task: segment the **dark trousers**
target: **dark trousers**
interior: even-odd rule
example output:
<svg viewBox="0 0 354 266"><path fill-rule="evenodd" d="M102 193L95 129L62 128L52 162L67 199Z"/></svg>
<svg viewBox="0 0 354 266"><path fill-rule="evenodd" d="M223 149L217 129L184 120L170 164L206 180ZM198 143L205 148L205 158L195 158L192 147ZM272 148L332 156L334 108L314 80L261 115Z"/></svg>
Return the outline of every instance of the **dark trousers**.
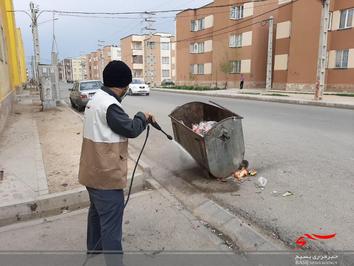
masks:
<svg viewBox="0 0 354 266"><path fill-rule="evenodd" d="M90 206L88 215L87 238L87 248L89 253L95 253L95 251L104 251L122 253L122 224L124 208L124 194L123 190L102 190L87 188L90 200Z"/></svg>
<svg viewBox="0 0 354 266"><path fill-rule="evenodd" d="M240 89L242 90L244 85L244 81L241 81L240 84Z"/></svg>

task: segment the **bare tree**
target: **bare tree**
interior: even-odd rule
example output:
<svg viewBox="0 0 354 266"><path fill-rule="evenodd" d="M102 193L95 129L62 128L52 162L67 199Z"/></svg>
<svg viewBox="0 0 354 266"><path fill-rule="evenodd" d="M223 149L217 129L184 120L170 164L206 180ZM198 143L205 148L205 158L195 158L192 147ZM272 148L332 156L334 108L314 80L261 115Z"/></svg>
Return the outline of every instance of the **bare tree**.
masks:
<svg viewBox="0 0 354 266"><path fill-rule="evenodd" d="M226 78L224 88L227 89L228 85L228 75L231 73L232 69L232 65L230 61L229 61L227 57L223 62L220 63L220 70L225 74Z"/></svg>
<svg viewBox="0 0 354 266"><path fill-rule="evenodd" d="M189 75L189 79L192 83L192 86L195 86L196 80L196 75L190 72Z"/></svg>

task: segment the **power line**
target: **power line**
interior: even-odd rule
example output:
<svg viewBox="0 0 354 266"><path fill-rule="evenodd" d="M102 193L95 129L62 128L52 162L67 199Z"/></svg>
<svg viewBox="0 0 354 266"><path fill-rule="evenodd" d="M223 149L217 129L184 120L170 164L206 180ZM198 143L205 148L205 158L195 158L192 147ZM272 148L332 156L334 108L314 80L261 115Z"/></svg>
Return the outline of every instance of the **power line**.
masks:
<svg viewBox="0 0 354 266"><path fill-rule="evenodd" d="M95 15L131 15L155 13L155 14L160 13L172 13L185 11L190 10L196 10L200 8L185 8L183 9L176 9L164 10L142 11L118 12L99 12L77 11L55 10L44 10L41 12L54 12L58 14L74 14ZM203 9L212 8L218 8L227 7L249 3L260 2L264 2L268 0L255 0L253 1L246 1L237 3L220 5L210 5L210 4L203 7L202 6Z"/></svg>
<svg viewBox="0 0 354 266"><path fill-rule="evenodd" d="M264 19L246 25L242 27L236 28L238 29L233 29L228 31L222 32L216 33L218 34L213 34L213 37L233 32L236 32L243 29L253 26L253 25L266 23L270 20L268 19ZM187 41L192 41L197 40L200 38L192 38ZM176 40L177 41L171 41L171 43L176 43L181 42ZM160 42L155 42L158 43L162 43ZM188 40L184 40L182 41L186 41ZM213 33L208 33L211 34ZM263 24L262 26L264 26ZM205 36L204 38L206 38ZM201 37L200 39L202 39Z"/></svg>
<svg viewBox="0 0 354 266"><path fill-rule="evenodd" d="M276 3L278 3L278 0L273 1L267 0L263 0L266 1L264 4L260 4L253 7L243 7L244 10L253 9L257 9L257 8L266 6L273 5ZM205 12L207 13L198 13L198 15L221 14L230 13L230 10L226 10L228 11L215 11L211 13ZM179 18L184 17L190 17L195 15L193 14L191 15L178 15ZM198 12L204 11L208 11L209 10L204 10L205 7L200 7L202 8L198 8ZM233 5L229 5L232 6L236 6L243 3L234 3Z"/></svg>
<svg viewBox="0 0 354 266"><path fill-rule="evenodd" d="M138 20L141 19L137 17L123 16L101 16L97 14L81 14L61 13L57 13L57 15L62 16L73 17L84 18L88 18L109 19L117 19ZM266 6L272 5L277 2L279 1L277 0L275 1L269 1L263 4L258 5L254 7L245 7L242 9L254 9ZM154 18L159 19L174 19L177 17L175 16L157 16ZM231 12L228 10L226 11L213 12L212 14L223 14ZM184 17L191 17L195 15L178 15L179 18ZM201 13L197 15L206 15L210 13L205 14ZM184 9L187 10L192 10L190 9ZM201 10L199 11L203 11L205 10Z"/></svg>
<svg viewBox="0 0 354 266"><path fill-rule="evenodd" d="M292 0L291 2L284 4L278 7L264 12L258 15L254 16L251 17L247 19L243 19L243 20L237 23L227 26L221 28L213 31L209 33L205 33L195 37L178 40L175 41L176 43L179 42L194 40L208 37L214 35L214 33L222 31L230 28L241 24L259 17L261 17L267 14L285 7L298 1L300 0Z"/></svg>
<svg viewBox="0 0 354 266"><path fill-rule="evenodd" d="M236 29L237 30L233 29L229 31L219 33L215 34L213 34L213 38L215 36L217 36L233 32L236 32L242 29L244 29L252 26L257 24L261 24L269 21L269 19L266 19L258 21L252 23Z"/></svg>
<svg viewBox="0 0 354 266"><path fill-rule="evenodd" d="M208 33L205 33L201 35L195 37L187 38L179 40L172 41L171 43L176 43L188 41L193 41L206 38L213 36L217 36L232 32L238 31L245 28L261 23L268 22L269 20L270 19L266 19L260 20L236 29L232 29L228 31L223 32L224 30L237 26L246 22L263 16L267 14L293 4L300 0L293 0L290 2L282 5L278 7L264 12L256 16L253 16L247 19L243 19L243 20L239 22L213 31Z"/></svg>

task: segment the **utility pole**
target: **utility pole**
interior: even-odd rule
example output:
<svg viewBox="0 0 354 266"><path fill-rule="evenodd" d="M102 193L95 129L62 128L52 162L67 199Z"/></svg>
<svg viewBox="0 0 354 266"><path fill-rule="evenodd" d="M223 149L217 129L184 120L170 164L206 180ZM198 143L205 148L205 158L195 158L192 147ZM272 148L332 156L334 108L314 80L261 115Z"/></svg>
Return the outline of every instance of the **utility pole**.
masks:
<svg viewBox="0 0 354 266"><path fill-rule="evenodd" d="M104 46L105 41L101 40L98 40L99 54L100 61L99 63L100 67L99 76L102 81L103 79L103 74L104 64L103 59L104 59L103 55L103 51L105 44Z"/></svg>
<svg viewBox="0 0 354 266"><path fill-rule="evenodd" d="M150 84L151 86L154 80L154 64L157 62L154 62L153 57L153 47L154 45L153 40L153 36L154 32L156 29L154 27L154 23L157 21L153 19L154 14L155 15L157 14L150 12L146 12L147 17L143 21L147 24L144 29L148 34L148 38L146 38L144 42L145 42L144 46L145 46L147 51L146 52L147 56L145 58L145 65L146 69L145 72L145 76Z"/></svg>
<svg viewBox="0 0 354 266"><path fill-rule="evenodd" d="M58 48L55 33L55 20L58 20L58 18L55 18L55 13L53 11L53 27L52 44L51 60L52 65L58 65Z"/></svg>
<svg viewBox="0 0 354 266"><path fill-rule="evenodd" d="M84 74L85 68L85 64L81 55L80 59L81 73L81 80L85 80L85 75Z"/></svg>
<svg viewBox="0 0 354 266"><path fill-rule="evenodd" d="M273 16L271 16L268 21L269 28L268 43L267 65L266 82L266 90L268 90L272 89L272 82L273 64L273 25L274 23Z"/></svg>
<svg viewBox="0 0 354 266"><path fill-rule="evenodd" d="M56 40L55 31L55 21L59 18L55 18L55 14L53 11L53 17L52 21L53 25L52 46L51 57L51 62L52 68L54 71L54 77L52 77L52 81L53 99L57 101L64 97L61 95L63 94L60 88L59 81L59 77L58 58L58 48ZM64 91L67 92L67 90Z"/></svg>
<svg viewBox="0 0 354 266"><path fill-rule="evenodd" d="M325 86L326 65L327 59L327 52L328 34L329 18L329 14L330 0L321 0L323 6L322 9L321 24L320 28L319 49L318 57L317 74L317 79L314 98L316 100L322 100L323 95Z"/></svg>
<svg viewBox="0 0 354 266"><path fill-rule="evenodd" d="M36 82L37 86L39 83L39 71L38 66L40 62L40 47L39 42L38 25L37 21L38 17L38 9L36 8L35 7L33 2L30 3L31 16L32 24L31 24L33 40L34 54L34 72L33 70L34 77L33 77Z"/></svg>

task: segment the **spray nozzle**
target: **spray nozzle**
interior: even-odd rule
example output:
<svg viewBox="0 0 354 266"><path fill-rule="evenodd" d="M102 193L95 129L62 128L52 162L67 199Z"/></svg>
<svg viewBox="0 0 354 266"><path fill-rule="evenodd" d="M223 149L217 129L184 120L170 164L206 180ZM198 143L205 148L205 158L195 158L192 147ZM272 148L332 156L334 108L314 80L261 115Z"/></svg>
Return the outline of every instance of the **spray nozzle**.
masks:
<svg viewBox="0 0 354 266"><path fill-rule="evenodd" d="M164 131L156 121L153 121L149 119L149 123L156 129L160 131L164 134L166 135L166 136L169 140L173 140L172 136L171 136Z"/></svg>

